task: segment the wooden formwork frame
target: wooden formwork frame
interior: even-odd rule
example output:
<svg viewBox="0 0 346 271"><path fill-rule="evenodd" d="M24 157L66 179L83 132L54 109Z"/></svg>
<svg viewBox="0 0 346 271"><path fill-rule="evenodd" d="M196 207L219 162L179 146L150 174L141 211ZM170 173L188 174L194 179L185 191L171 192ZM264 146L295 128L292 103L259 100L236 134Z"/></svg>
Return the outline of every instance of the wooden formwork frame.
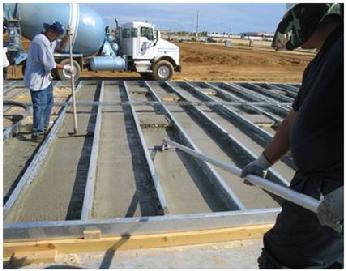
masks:
<svg viewBox="0 0 346 271"><path fill-rule="evenodd" d="M148 248L158 248L238 240L261 238L264 232L270 229L275 218L280 211L279 209L258 209L254 210L222 212L207 214L183 215L169 215L153 217L123 218L102 220L76 221L59 221L20 223L5 225L4 232L4 260L20 265L42 262L53 262L58 255L71 253L104 251L108 250Z"/></svg>
<svg viewBox="0 0 346 271"><path fill-rule="evenodd" d="M120 218L101 220L92 220L87 218L91 206L86 206L83 219L76 221L56 221L10 224L4 225L4 260L14 259L23 264L37 261L54 260L58 254L91 251L162 247L177 246L256 238L260 238L271 226L281 209L273 209L243 210L207 214L185 215L168 215L153 217L127 218ZM5 207L6 211L12 206L20 192L18 191ZM156 98L158 103L165 108L162 102L155 94L148 83L144 82L145 86L151 91ZM48 138L48 145L56 135L59 125L55 125L54 133ZM60 120L55 124L61 124L66 111L66 106L60 114ZM96 81L83 82L83 85L98 83ZM102 98L98 109L100 117L102 113L101 110ZM190 85L197 93L199 88ZM255 95L258 101L263 102ZM213 103L219 104L211 99ZM293 87L288 90L293 91ZM23 185L27 184L30 180Z"/></svg>

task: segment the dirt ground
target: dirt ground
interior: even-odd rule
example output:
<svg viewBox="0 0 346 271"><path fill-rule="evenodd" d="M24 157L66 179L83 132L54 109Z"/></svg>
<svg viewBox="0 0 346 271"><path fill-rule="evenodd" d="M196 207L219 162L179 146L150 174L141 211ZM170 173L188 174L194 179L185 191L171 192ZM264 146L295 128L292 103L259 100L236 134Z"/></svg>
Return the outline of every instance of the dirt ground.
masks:
<svg viewBox="0 0 346 271"><path fill-rule="evenodd" d="M282 52L277 52L268 48L258 47L250 47L240 46L228 48L221 46L204 44L183 43L179 44L181 52L182 73L176 75L173 79L181 80L225 81L266 81L289 82L301 82L303 71L312 58L313 54L302 54Z"/></svg>
<svg viewBox="0 0 346 271"><path fill-rule="evenodd" d="M315 55L309 52L277 52L269 47L270 43L260 42L254 42L253 46L249 47L245 44L232 39L232 48L227 48L221 44L194 43L190 42L176 44L180 47L180 60L182 68L182 73L175 73L173 80L204 81L253 81L288 82L297 83L301 82L303 70ZM82 73L82 77L110 77L127 80L132 79L139 79L140 75L136 73L118 72L94 72L86 71ZM17 78L22 77L20 67L17 68ZM24 40L24 48L28 48L29 42ZM10 78L14 76L10 68L9 74Z"/></svg>

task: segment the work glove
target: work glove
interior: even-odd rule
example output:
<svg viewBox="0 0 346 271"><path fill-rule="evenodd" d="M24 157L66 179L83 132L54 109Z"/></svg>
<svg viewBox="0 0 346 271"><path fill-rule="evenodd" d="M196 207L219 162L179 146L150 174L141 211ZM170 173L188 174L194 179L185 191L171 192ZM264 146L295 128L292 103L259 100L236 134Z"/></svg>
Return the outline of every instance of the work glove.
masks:
<svg viewBox="0 0 346 271"><path fill-rule="evenodd" d="M74 72L74 66L70 65L71 64L67 64L63 66L63 70L67 73L69 74L73 74Z"/></svg>
<svg viewBox="0 0 346 271"><path fill-rule="evenodd" d="M248 175L256 175L260 177L264 178L266 174L268 168L272 166L272 165L267 159L264 155L263 152L260 157L255 160L251 162L243 168L240 176L241 178L245 178ZM251 185L253 185L251 183L246 180L244 180L244 183Z"/></svg>
<svg viewBox="0 0 346 271"><path fill-rule="evenodd" d="M317 211L317 215L321 225L328 226L332 228L338 232L343 232L344 205L344 194L343 185L337 189L327 194L320 204Z"/></svg>

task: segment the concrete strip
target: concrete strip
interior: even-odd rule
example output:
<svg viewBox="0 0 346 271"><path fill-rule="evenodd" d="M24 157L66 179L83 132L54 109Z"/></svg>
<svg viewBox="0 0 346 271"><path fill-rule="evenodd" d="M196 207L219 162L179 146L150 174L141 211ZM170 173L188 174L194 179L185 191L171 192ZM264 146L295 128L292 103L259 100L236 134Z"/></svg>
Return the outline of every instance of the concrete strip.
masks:
<svg viewBox="0 0 346 271"><path fill-rule="evenodd" d="M143 151L137 146L140 146L140 140L138 137L135 124L131 116L130 110L124 106L110 106L103 106L103 119L101 128L97 176L95 183L94 203L91 215L91 218L95 219L121 217L152 216L158 215L158 211L156 203L154 193L151 189L151 181L145 165ZM118 84L110 85L105 84L104 93L104 100L126 101L126 93L122 86Z"/></svg>
<svg viewBox="0 0 346 271"><path fill-rule="evenodd" d="M286 115L290 110L291 102L292 104L293 100L292 98L288 98L291 100L287 101L281 101L279 104L275 97L269 97L263 94L261 94L253 90L252 91L249 89L241 85L229 84L232 88L236 88L241 91L250 93L251 91L251 95L262 101L267 102L267 104L274 105L282 110L286 111ZM259 87L254 85L255 89ZM258 88L261 89L263 92L262 88Z"/></svg>
<svg viewBox="0 0 346 271"><path fill-rule="evenodd" d="M58 135L51 147L44 164L40 168L33 184L22 194L18 202L14 205L5 222L10 223L22 221L29 221L62 220L74 218L80 218L80 212L82 205L87 171L88 167L92 137L85 136L92 128L94 124L90 116L91 106L88 111L78 111L78 118L80 126L78 132L80 136L69 136L73 121L72 111L67 111L66 117L62 125L61 129L57 131ZM84 86L78 96L84 98L94 99L96 89L96 85Z"/></svg>
<svg viewBox="0 0 346 271"><path fill-rule="evenodd" d="M195 107L190 107L194 115L200 119L201 126L205 128L213 131L210 135L215 136L215 141L220 143L218 145L223 146L222 150L228 154L226 155L218 152L217 156L212 156L219 158L225 155L225 158L221 161L227 161L233 156L233 161L236 165L243 166L251 160L255 158L255 155L240 142L229 134L220 126L212 119L207 116L211 113L204 112ZM272 206L269 204L276 204L272 201L271 197L259 190L253 190L246 192L247 188L246 185L242 184L242 180L239 178L221 169L218 169L223 175L228 177L228 179L234 179L234 181L230 184L232 188L246 205L249 208L254 206L251 202L251 197L248 197L249 195L254 196L254 194L259 195L255 198L261 198L261 202L266 202L266 207ZM271 176L273 181L283 184L283 179L279 177L279 178L275 175ZM182 98L186 99L180 91L179 93ZM210 150L203 152L209 154L212 152Z"/></svg>
<svg viewBox="0 0 346 271"><path fill-rule="evenodd" d="M235 194L231 191L222 178L215 170L212 166L205 162L197 159L193 159L200 168L206 175L209 182L214 188L216 193L224 202L228 208L232 209L234 208L245 209L245 207ZM169 116L172 121L178 129L179 133L180 133L179 138L182 142L194 150L199 151L197 147L190 138L187 134L183 128L177 121L173 115L169 108L164 105L161 106ZM148 84L149 89L158 101L162 100ZM176 96L180 96L175 93L174 94Z"/></svg>
<svg viewBox="0 0 346 271"><path fill-rule="evenodd" d="M173 151L157 151L157 147L162 145L162 141L164 137L177 138L183 138L182 132L173 120L173 127L165 129L144 129L143 132L146 143L152 151L152 157L155 167L160 179L170 212L174 214L182 213L184 214L226 210L226 206L215 192L211 185L206 182L208 178L195 163L189 161L187 156L182 153L177 153ZM158 114L168 114L167 116L171 118L169 114L164 110L163 106L156 106L152 109ZM151 97L142 97L144 99L158 100L150 87L141 85L147 89L151 90Z"/></svg>
<svg viewBox="0 0 346 271"><path fill-rule="evenodd" d="M131 105L130 106L131 112L136 126L138 135L140 139L141 146L143 150L148 168L158 197L158 201L159 206L162 210L163 214L165 214L169 213L169 209L167 205L167 200L162 188L159 177L155 169L153 161L151 159L148 148L146 144L142 129L141 128L140 121L136 112L135 108ZM128 86L126 82L124 82L124 87L128 102L132 102L131 95L130 97L130 93L128 90ZM149 93L146 89L142 89L142 93ZM164 127L167 128L168 126Z"/></svg>
<svg viewBox="0 0 346 271"><path fill-rule="evenodd" d="M260 155L267 143L272 139L272 135L260 128L256 126L230 108L226 106L219 102L217 106L213 106L216 112L210 113L217 122L222 122L224 128L232 133L240 142L244 142L248 149L252 150L255 154ZM279 161L274 165L273 170L274 168L273 174L276 175L275 171L277 171L280 175L284 177L276 176L284 183L288 186L288 182L285 180L291 180L293 176L294 172L291 168L294 168L294 164L290 158L285 156L282 160L283 162ZM211 101L215 101L214 97L205 96L204 97L202 93L198 92L198 88L195 89L197 96L198 96ZM226 119L230 122L225 122L223 114L227 117ZM187 83L186 84L188 87L193 89L193 87ZM194 99L197 99L193 95L189 95ZM252 140L248 140L250 136ZM254 144L253 140L257 143Z"/></svg>
<svg viewBox="0 0 346 271"><path fill-rule="evenodd" d="M85 190L85 192L82 209L81 214L81 220L85 221L89 219L90 213L92 208L94 196L95 179L96 177L98 156L99 150L99 146L102 118L102 106L98 105L96 121L94 132L92 147L90 158L88 173ZM104 82L101 82L99 98L99 102L103 102L104 92Z"/></svg>
<svg viewBox="0 0 346 271"><path fill-rule="evenodd" d="M23 169L23 174L18 181L13 182L16 185L13 191L9 191L10 195L8 195L8 200L4 204L4 216L6 216L9 211L12 207L15 202L17 201L18 197L22 192L33 180L36 175L39 168L45 159L52 142L54 141L66 115L66 107L64 107L61 112L59 116L47 137L41 144L40 142L39 148L32 158L29 162L28 166ZM82 85L81 82L77 87L76 91L80 91L79 90Z"/></svg>
<svg viewBox="0 0 346 271"><path fill-rule="evenodd" d="M237 95L240 95L244 97L244 98L254 102L264 102L274 104L278 104L278 101L272 98L267 97L261 94L257 93L239 85L240 84L230 83L222 83L216 84L212 83L213 85L217 85L219 87Z"/></svg>
<svg viewBox="0 0 346 271"><path fill-rule="evenodd" d="M258 84L264 88L276 91L279 91L292 98L295 98L297 96L297 92L292 90L283 88L276 85L276 86L272 84L266 83L265 83Z"/></svg>
<svg viewBox="0 0 346 271"><path fill-rule="evenodd" d="M269 84L271 85L282 88L283 89L293 92L297 94L299 90L300 86L298 87L299 86L294 86L290 84L291 85L277 83L275 84Z"/></svg>
<svg viewBox="0 0 346 271"><path fill-rule="evenodd" d="M222 99L222 101L226 106L227 101L230 101L235 100L244 104L243 106L250 109L254 110L254 111L262 114L272 119L276 122L281 122L282 118L278 118L277 116L272 114L269 112L262 109L256 105L253 105L248 102L242 98L236 96L236 95L229 93L222 89L208 83L202 83L198 84L199 88L204 86L217 90L219 95L215 96L214 98L219 101ZM234 107L239 108L236 104ZM193 82L192 85L194 85ZM238 105L241 106L243 105Z"/></svg>
<svg viewBox="0 0 346 271"><path fill-rule="evenodd" d="M241 83L240 85L246 88L261 94L268 97L272 98L280 102L293 102L293 98L287 96L277 91L276 92L270 89L267 89L260 86L256 84L248 83Z"/></svg>

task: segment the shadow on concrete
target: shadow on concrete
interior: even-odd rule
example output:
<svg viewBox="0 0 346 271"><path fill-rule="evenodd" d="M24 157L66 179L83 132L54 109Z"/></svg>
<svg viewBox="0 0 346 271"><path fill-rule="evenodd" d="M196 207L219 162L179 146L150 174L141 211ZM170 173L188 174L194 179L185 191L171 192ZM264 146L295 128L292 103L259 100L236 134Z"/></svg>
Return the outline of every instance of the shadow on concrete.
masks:
<svg viewBox="0 0 346 271"><path fill-rule="evenodd" d="M137 190L132 197L131 202L125 215L125 217L133 217L136 211L137 207L137 206L139 202L137 194Z"/></svg>
<svg viewBox="0 0 346 271"><path fill-rule="evenodd" d="M139 229L140 225L140 223L136 224L126 233L122 235L121 234L121 239L117 242L110 248L108 249L104 255L103 259L99 267L99 269L108 269L111 267L112 261L114 257L117 250L130 239L132 231L133 232ZM140 222L144 222L144 223L148 221L148 218L142 217L140 220Z"/></svg>
<svg viewBox="0 0 346 271"><path fill-rule="evenodd" d="M153 184L149 177L148 169L146 167L144 163L145 157L142 149L137 146L141 146L141 144L132 115L131 108L127 105L123 105L122 107L124 111L124 121L127 135L128 143L129 151L130 149L133 172L135 180L136 191L134 194L127 212L125 217L132 217L136 210L138 204L139 204L141 213L139 214L142 216L151 216L160 214L157 207L154 199L158 197L154 193ZM123 86L120 86L120 94L121 102L128 102L125 91ZM149 196L151 200L148 200Z"/></svg>
<svg viewBox="0 0 346 271"><path fill-rule="evenodd" d="M113 257L115 256L115 252L125 243L129 240L131 235L127 234L123 235L122 235L120 240L109 249L107 250L99 267L99 269L109 269L111 265Z"/></svg>
<svg viewBox="0 0 346 271"><path fill-rule="evenodd" d="M92 132L88 132L83 134L70 135L69 137L80 137L84 138L84 141L81 153L80 159L77 166L77 172L73 186L72 193L67 212L65 219L68 220L76 220L81 218L81 212L83 204L84 199L86 182L87 178L93 141L94 137ZM87 131L94 131L96 121L98 106L94 104L91 111L92 113L88 122ZM99 82L96 89L93 100L98 101L100 93L100 88L101 84Z"/></svg>

